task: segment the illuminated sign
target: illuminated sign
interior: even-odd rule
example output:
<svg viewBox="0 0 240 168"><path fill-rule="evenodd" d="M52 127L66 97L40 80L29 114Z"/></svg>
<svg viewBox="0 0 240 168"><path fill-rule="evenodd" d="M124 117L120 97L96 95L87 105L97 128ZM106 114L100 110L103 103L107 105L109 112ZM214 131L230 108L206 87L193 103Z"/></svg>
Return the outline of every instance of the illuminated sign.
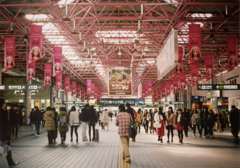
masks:
<svg viewBox="0 0 240 168"><path fill-rule="evenodd" d="M43 85L41 84L23 84L19 85L0 85L0 90L43 90Z"/></svg>
<svg viewBox="0 0 240 168"><path fill-rule="evenodd" d="M240 90L240 85L238 84L212 84L214 85L209 84L203 85L205 84L200 84L202 85L197 85L197 90Z"/></svg>

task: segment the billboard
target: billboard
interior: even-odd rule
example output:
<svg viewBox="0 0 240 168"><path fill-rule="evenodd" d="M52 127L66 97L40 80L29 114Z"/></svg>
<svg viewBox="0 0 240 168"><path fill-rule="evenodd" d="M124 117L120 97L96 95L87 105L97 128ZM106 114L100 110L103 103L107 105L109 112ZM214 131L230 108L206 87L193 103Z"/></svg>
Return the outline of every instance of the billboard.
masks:
<svg viewBox="0 0 240 168"><path fill-rule="evenodd" d="M123 96L127 95L131 95L132 93L132 76L130 68L124 67L110 67L109 70L109 83L108 94L112 96L117 95L115 96L119 96L123 95Z"/></svg>

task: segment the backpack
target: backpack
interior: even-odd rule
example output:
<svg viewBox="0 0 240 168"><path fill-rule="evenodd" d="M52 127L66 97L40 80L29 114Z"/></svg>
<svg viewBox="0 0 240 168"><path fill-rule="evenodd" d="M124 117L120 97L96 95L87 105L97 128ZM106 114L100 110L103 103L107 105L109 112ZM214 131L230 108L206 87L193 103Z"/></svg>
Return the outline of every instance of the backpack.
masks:
<svg viewBox="0 0 240 168"><path fill-rule="evenodd" d="M59 124L60 127L66 127L67 125L66 116L61 115L60 117Z"/></svg>

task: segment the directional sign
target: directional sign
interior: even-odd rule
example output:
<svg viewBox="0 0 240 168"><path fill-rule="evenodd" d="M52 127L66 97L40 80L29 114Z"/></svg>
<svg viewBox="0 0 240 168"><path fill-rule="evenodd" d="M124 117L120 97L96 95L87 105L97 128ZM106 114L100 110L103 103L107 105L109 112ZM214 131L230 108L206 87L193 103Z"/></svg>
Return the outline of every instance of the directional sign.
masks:
<svg viewBox="0 0 240 168"><path fill-rule="evenodd" d="M201 84L197 85L197 90L240 90L240 84L216 84L210 85L212 84Z"/></svg>
<svg viewBox="0 0 240 168"><path fill-rule="evenodd" d="M43 85L41 84L22 84L18 85L0 85L0 90L43 90Z"/></svg>

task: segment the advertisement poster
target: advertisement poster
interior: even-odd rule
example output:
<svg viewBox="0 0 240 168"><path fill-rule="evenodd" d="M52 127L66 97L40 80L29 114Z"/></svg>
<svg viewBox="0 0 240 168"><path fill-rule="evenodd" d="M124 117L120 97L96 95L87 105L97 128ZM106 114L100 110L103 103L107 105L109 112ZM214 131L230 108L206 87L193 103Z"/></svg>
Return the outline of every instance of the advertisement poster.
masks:
<svg viewBox="0 0 240 168"><path fill-rule="evenodd" d="M161 99L161 94L162 92L161 87L158 87L157 91L158 97L158 99Z"/></svg>
<svg viewBox="0 0 240 168"><path fill-rule="evenodd" d="M183 73L183 49L180 45L178 48L178 64L176 66L175 71L176 75L179 75L182 71Z"/></svg>
<svg viewBox="0 0 240 168"><path fill-rule="evenodd" d="M65 77L64 80L64 91L65 95L66 93L70 92L70 78L69 77Z"/></svg>
<svg viewBox="0 0 240 168"><path fill-rule="evenodd" d="M29 63L32 63L37 61L41 59L42 55L42 26L38 25L31 25L30 36L30 50Z"/></svg>
<svg viewBox="0 0 240 168"><path fill-rule="evenodd" d="M76 89L76 96L78 99L81 95L81 85L79 84L77 84Z"/></svg>
<svg viewBox="0 0 240 168"><path fill-rule="evenodd" d="M11 38L5 38L4 45L4 72L6 72L15 66L15 38L13 37Z"/></svg>
<svg viewBox="0 0 240 168"><path fill-rule="evenodd" d="M173 92L175 95L178 91L178 79L179 78L175 77L173 79Z"/></svg>
<svg viewBox="0 0 240 168"><path fill-rule="evenodd" d="M165 85L162 85L161 89L162 91L162 98L166 97L165 89Z"/></svg>
<svg viewBox="0 0 240 168"><path fill-rule="evenodd" d="M238 66L238 38L235 36L228 36L227 39L227 46L228 62L228 71L230 71L234 69L234 68Z"/></svg>
<svg viewBox="0 0 240 168"><path fill-rule="evenodd" d="M168 81L166 83L166 96L169 96L171 92L171 83L172 82Z"/></svg>
<svg viewBox="0 0 240 168"><path fill-rule="evenodd" d="M207 80L212 79L213 75L212 77L213 72L212 61L211 54L207 53L205 55L205 60L206 74L206 81L209 81Z"/></svg>
<svg viewBox="0 0 240 168"><path fill-rule="evenodd" d="M71 83L71 90L72 96L76 95L76 83L77 82L73 81Z"/></svg>
<svg viewBox="0 0 240 168"><path fill-rule="evenodd" d="M84 99L85 101L86 95L86 89L83 87L81 87L81 99Z"/></svg>
<svg viewBox="0 0 240 168"><path fill-rule="evenodd" d="M198 84L198 64L191 64L191 85L192 87Z"/></svg>
<svg viewBox="0 0 240 168"><path fill-rule="evenodd" d="M202 56L201 53L201 29L200 24L190 24L189 27L189 56L190 64L195 62L199 60L199 58L200 60Z"/></svg>
<svg viewBox="0 0 240 168"><path fill-rule="evenodd" d="M131 72L130 68L124 67L110 67L109 70L109 95L131 95L132 91L132 84L131 86L132 80Z"/></svg>
<svg viewBox="0 0 240 168"><path fill-rule="evenodd" d="M58 73L56 77L56 90L59 91L57 90L62 89L62 73Z"/></svg>
<svg viewBox="0 0 240 168"><path fill-rule="evenodd" d="M87 95L90 95L91 94L92 86L92 81L93 80L87 79Z"/></svg>
<svg viewBox="0 0 240 168"><path fill-rule="evenodd" d="M181 91L185 89L186 87L186 76L185 72L182 72L180 75L180 89Z"/></svg>
<svg viewBox="0 0 240 168"><path fill-rule="evenodd" d="M62 47L53 47L53 77L54 77L58 74L62 72L62 67L63 69L62 64Z"/></svg>
<svg viewBox="0 0 240 168"><path fill-rule="evenodd" d="M30 63L32 64L27 63L27 81L30 80L35 77L35 61L34 63ZM28 56L29 58L29 55Z"/></svg>
<svg viewBox="0 0 240 168"><path fill-rule="evenodd" d="M45 64L44 77L44 86L46 86L50 84L51 84L51 71L52 65L50 64Z"/></svg>

